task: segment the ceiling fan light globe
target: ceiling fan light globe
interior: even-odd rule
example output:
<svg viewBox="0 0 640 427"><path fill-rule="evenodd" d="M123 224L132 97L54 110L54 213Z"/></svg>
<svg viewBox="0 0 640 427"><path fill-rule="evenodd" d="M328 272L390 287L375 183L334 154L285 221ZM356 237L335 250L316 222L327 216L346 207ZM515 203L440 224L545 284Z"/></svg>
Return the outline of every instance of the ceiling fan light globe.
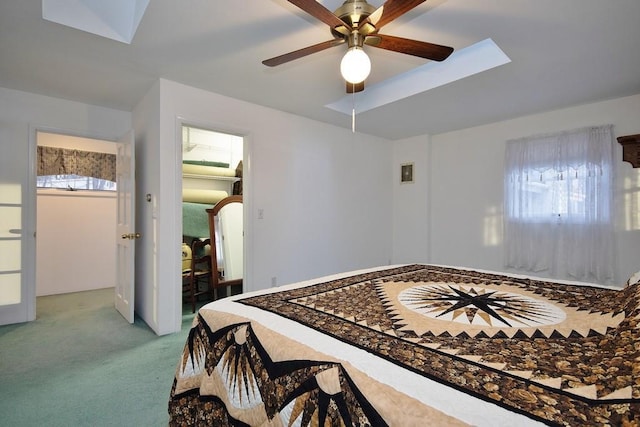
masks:
<svg viewBox="0 0 640 427"><path fill-rule="evenodd" d="M349 83L355 84L363 82L368 76L371 70L371 63L369 58L362 48L358 47L354 47L349 49L342 59L340 66L342 77Z"/></svg>

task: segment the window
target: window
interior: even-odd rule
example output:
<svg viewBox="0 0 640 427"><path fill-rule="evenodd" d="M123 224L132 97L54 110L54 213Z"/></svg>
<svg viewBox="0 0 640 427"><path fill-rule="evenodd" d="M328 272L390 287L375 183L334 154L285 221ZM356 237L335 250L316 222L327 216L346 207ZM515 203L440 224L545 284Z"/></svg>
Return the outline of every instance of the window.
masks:
<svg viewBox="0 0 640 427"><path fill-rule="evenodd" d="M591 174L598 174L602 176L593 178L595 180L610 181L602 175L610 173L600 170L591 170L585 165L579 165L567 171L557 171L550 168L543 172L532 168L512 169L509 179L517 182L517 190L514 185L510 185L511 193L521 193L516 197L509 197L510 206L507 211L511 218L519 221L530 222L547 222L562 221L578 223L599 222L606 222L610 221L609 196L610 187L604 185L601 191L591 192ZM591 203L603 205L602 214L595 217L589 214Z"/></svg>
<svg viewBox="0 0 640 427"><path fill-rule="evenodd" d="M36 184L38 188L58 188L70 190L87 190L110 191L116 191L116 183L112 181L73 174L69 174L67 175L46 175L38 176Z"/></svg>
<svg viewBox="0 0 640 427"><path fill-rule="evenodd" d="M505 157L505 260L506 266L533 271L548 271L555 276L570 276L577 279L604 282L613 281L613 237L611 208L612 204L612 155L613 133L612 126L602 126L548 135L525 138L507 142Z"/></svg>
<svg viewBox="0 0 640 427"><path fill-rule="evenodd" d="M38 188L62 188L72 190L87 190L116 191L116 155L107 153L93 152L44 146L37 146L37 180L36 184Z"/></svg>

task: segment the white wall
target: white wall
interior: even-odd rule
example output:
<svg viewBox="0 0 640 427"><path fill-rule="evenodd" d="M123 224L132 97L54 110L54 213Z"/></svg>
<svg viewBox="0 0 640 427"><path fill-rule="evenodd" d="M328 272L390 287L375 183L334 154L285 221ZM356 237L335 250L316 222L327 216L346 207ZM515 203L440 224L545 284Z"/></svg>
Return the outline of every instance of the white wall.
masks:
<svg viewBox="0 0 640 427"><path fill-rule="evenodd" d="M93 152L116 154L116 144L112 141L99 140L62 134L43 132L37 132L37 145L69 149L76 149Z"/></svg>
<svg viewBox="0 0 640 427"><path fill-rule="evenodd" d="M116 278L115 269L116 245L115 241L116 223L116 194L97 194L80 191L68 192L52 189L50 190L38 190L37 201L38 210L37 221L37 260L36 295L40 296L114 287Z"/></svg>
<svg viewBox="0 0 640 427"><path fill-rule="evenodd" d="M410 263L414 262L423 263L430 259L429 248L430 233L429 228L429 205L430 167L429 136L425 135L400 141L393 142L393 179L393 220L392 224L393 232L393 263ZM401 164L413 163L413 169L414 179L413 183L400 183L400 176Z"/></svg>
<svg viewBox="0 0 640 427"><path fill-rule="evenodd" d="M0 88L0 178L4 184L15 184L21 187L23 205L22 260L23 301L31 301L31 305L35 306L35 240L32 235L36 230L35 156L30 158L30 144L35 154L35 129L42 129L102 139L113 140L125 133L131 126L131 113L19 91ZM32 318L36 312L28 312L29 308L21 305L20 309L25 315L20 314L22 321Z"/></svg>
<svg viewBox="0 0 640 427"><path fill-rule="evenodd" d="M430 262L503 271L502 223L504 146L506 140L535 134L553 132L594 125L613 124L616 136L640 133L637 116L640 109L640 95L627 97L538 114L507 121L431 136L431 148L427 140L411 148L418 157L430 151L430 249ZM616 203L616 234L618 259L616 283L624 283L631 273L640 269L640 187L640 171L621 161L621 147L615 143L616 173L615 191ZM396 222L398 233L406 233L414 224ZM410 208L422 209L423 200L419 197ZM404 142L397 147L396 152L412 142Z"/></svg>
<svg viewBox="0 0 640 427"><path fill-rule="evenodd" d="M157 254L159 250L158 239L158 217L157 210L161 185L159 160L160 154L159 144L160 120L160 85L157 81L150 90L135 108L133 112L133 127L135 135L136 175L136 230L143 236L135 241L135 297L134 310L154 331L158 332L159 316L157 308L157 302L159 297L158 286L158 258ZM151 194L151 202L146 200L146 193ZM173 312L169 312L170 321L173 321ZM172 291L169 296L174 297Z"/></svg>
<svg viewBox="0 0 640 427"><path fill-rule="evenodd" d="M157 257L158 305L154 310L162 314L155 329L160 334L172 332L180 328L180 261L181 217L179 177L180 147L177 142L179 120L213 129L244 136L246 141L244 170L245 174L245 241L247 248L245 290L259 289L271 286L273 277L279 285L333 273L389 263L391 253L391 166L389 160L393 152L388 141L313 121L161 79L159 89L154 87L152 97L160 96L160 115L144 113L149 119L136 126L136 140L146 145L147 154L158 158L158 163L151 163L139 181L138 191L157 194L158 206ZM159 140L141 136L142 132L155 130L157 125L159 130ZM144 105L134 111L134 116L153 110L145 100ZM139 210L146 225L152 221L150 213ZM257 209L263 210L264 219L257 220Z"/></svg>

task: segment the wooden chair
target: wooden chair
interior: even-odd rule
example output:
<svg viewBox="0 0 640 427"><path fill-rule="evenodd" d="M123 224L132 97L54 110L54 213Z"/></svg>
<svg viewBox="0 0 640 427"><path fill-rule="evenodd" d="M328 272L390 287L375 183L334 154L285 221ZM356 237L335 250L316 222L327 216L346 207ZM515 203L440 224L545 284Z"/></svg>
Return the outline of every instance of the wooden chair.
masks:
<svg viewBox="0 0 640 427"><path fill-rule="evenodd" d="M190 267L182 271L183 287L183 297L191 303L192 309L192 313L195 313L196 302L199 296L209 294L214 300L214 290L212 278L211 258L210 254L207 250L207 246L212 247L210 239L201 240L196 238L192 243L191 248L191 258Z"/></svg>
<svg viewBox="0 0 640 427"><path fill-rule="evenodd" d="M213 289L225 288L230 286L243 284L242 272L243 268L243 237L242 214L242 195L234 195L225 198L216 204L212 209L206 209L209 219L210 241L214 242L211 246L211 258ZM225 220L226 214L233 215ZM222 263L222 268L218 264L220 259ZM232 221L234 226L228 226ZM233 204L241 204L238 211L238 205ZM222 253L217 252L222 248Z"/></svg>

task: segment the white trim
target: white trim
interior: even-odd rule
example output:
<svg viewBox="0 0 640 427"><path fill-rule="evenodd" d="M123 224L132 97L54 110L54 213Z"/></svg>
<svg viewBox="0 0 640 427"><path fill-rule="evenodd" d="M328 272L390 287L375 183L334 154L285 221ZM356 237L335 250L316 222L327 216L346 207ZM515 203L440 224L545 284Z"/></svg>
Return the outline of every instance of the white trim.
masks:
<svg viewBox="0 0 640 427"><path fill-rule="evenodd" d="M39 197L43 196L46 197L76 197L99 198L111 198L115 199L118 194L114 191L86 190L75 190L71 191L61 188L37 188L36 192Z"/></svg>

